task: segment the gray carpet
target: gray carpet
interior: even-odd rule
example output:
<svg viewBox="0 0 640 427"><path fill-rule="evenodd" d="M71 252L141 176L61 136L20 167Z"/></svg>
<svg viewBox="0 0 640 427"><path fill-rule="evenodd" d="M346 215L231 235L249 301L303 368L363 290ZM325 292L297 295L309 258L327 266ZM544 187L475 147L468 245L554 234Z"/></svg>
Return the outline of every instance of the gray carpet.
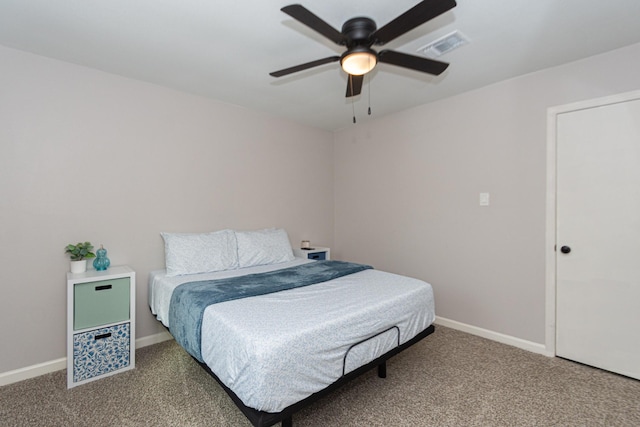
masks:
<svg viewBox="0 0 640 427"><path fill-rule="evenodd" d="M294 426L625 426L640 426L640 381L634 380L557 358L549 358L443 327L437 327L434 334L389 361L387 379L380 379L373 370L293 416ZM216 383L173 340L141 349L137 353L137 369L67 390L64 370L0 388L0 426L250 426L250 424Z"/></svg>

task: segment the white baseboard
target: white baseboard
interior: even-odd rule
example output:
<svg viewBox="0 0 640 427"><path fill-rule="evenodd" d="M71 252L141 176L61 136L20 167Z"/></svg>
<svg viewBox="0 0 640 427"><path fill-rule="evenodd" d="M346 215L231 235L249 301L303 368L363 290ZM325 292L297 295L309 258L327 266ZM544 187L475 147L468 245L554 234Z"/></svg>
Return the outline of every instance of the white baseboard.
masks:
<svg viewBox="0 0 640 427"><path fill-rule="evenodd" d="M169 340L173 340L173 336L167 331L165 331L152 335L136 339L136 349L137 349L152 345Z"/></svg>
<svg viewBox="0 0 640 427"><path fill-rule="evenodd" d="M3 373L0 373L0 386L6 385L53 372L64 369L66 369L66 357L34 365ZM140 338L136 340L136 349L137 349L169 340L173 338L169 332L165 331L156 334Z"/></svg>
<svg viewBox="0 0 640 427"><path fill-rule="evenodd" d="M546 345L525 340L474 326L441 317L436 317L435 324L440 325L468 333L522 349L550 357L554 356L553 352L547 350Z"/></svg>
<svg viewBox="0 0 640 427"><path fill-rule="evenodd" d="M42 375L60 370L66 368L66 357L34 365L3 373L0 374L0 386L6 385L24 380Z"/></svg>

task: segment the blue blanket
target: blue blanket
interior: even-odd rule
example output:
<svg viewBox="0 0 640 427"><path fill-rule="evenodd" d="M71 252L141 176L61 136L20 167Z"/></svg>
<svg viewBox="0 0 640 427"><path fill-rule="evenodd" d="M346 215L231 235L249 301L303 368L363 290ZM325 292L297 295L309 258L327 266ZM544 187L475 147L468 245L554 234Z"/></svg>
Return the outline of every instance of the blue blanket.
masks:
<svg viewBox="0 0 640 427"><path fill-rule="evenodd" d="M170 330L177 342L199 361L203 362L201 352L201 331L203 314L207 306L216 303L281 291L323 282L371 268L371 266L339 261L317 261L315 262L269 272L215 280L208 280L184 283L175 288L172 294L169 310L169 320Z"/></svg>

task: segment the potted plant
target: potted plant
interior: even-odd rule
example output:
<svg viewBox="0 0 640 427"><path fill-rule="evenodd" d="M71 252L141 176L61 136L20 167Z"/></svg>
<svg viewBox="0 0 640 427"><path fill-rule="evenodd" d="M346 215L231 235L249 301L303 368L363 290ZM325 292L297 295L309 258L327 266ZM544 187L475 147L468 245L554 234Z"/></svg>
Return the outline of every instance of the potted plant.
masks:
<svg viewBox="0 0 640 427"><path fill-rule="evenodd" d="M95 258L95 255L92 251L94 246L89 242L80 242L74 245L70 244L65 247L65 253L69 254L71 259L70 264L71 273L80 273L85 272L87 267L86 264L88 258Z"/></svg>

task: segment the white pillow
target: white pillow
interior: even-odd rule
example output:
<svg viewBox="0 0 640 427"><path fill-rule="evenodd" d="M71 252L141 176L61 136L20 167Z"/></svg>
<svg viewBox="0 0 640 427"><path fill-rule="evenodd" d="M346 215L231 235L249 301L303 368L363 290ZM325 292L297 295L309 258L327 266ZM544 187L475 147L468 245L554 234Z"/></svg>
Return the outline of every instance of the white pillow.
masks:
<svg viewBox="0 0 640 427"><path fill-rule="evenodd" d="M161 233L165 243L165 260L167 275L169 277L181 275L194 274L234 269L238 267L237 248L235 234L231 229L208 233Z"/></svg>
<svg viewBox="0 0 640 427"><path fill-rule="evenodd" d="M294 257L287 233L284 229L275 229L268 229L253 231L235 231L238 249L238 259L239 267L241 268L259 265L273 264L291 261Z"/></svg>

